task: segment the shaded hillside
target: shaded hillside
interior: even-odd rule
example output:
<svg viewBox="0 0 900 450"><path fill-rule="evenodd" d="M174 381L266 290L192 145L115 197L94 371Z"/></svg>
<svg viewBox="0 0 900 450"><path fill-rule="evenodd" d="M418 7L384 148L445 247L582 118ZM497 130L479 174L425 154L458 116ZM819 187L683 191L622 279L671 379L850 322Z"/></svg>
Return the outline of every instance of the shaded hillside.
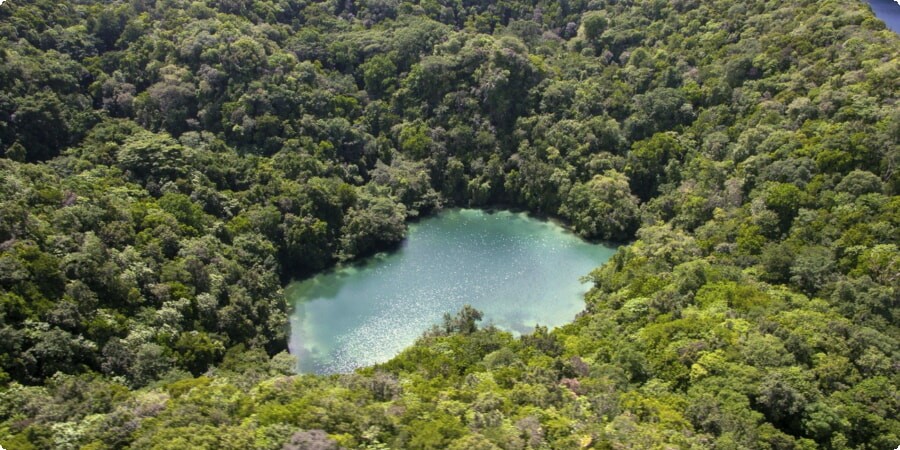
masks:
<svg viewBox="0 0 900 450"><path fill-rule="evenodd" d="M350 448L894 448L900 441L898 314L900 190L900 41L860 1L547 1L347 0L62 2L11 0L0 6L0 392L0 443L6 448L330 448L332 440ZM448 205L488 206L503 204L560 217L586 238L631 242L593 275L585 313L570 325L517 339L496 329L475 330L471 310L443 325L392 361L377 368L335 377L292 376L286 348L287 312L281 289L284 281L383 249L403 239L406 220Z"/></svg>

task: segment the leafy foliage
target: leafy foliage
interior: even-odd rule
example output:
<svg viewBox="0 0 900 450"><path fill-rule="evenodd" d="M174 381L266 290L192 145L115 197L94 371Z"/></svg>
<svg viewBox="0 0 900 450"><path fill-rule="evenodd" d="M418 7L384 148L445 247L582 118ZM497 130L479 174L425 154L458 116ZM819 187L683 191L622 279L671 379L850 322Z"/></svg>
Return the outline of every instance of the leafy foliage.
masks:
<svg viewBox="0 0 900 450"><path fill-rule="evenodd" d="M265 0L62 2L16 0L0 7L0 441L7 448L763 448L884 449L900 442L898 315L900 144L900 41L860 2L613 1ZM450 206L511 206L562 219L585 237L631 242L592 274L585 312L567 326L519 337L477 323L482 314L469 308L439 324L399 356L380 366L328 377L295 374L286 347L287 312L281 289L286 280L385 249L404 238L406 220Z"/></svg>

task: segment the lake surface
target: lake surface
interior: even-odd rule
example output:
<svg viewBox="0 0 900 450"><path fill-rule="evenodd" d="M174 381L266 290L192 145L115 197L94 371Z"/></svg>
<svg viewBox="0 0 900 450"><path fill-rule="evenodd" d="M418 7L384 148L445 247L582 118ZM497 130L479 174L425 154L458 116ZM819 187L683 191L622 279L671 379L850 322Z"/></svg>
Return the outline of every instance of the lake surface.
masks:
<svg viewBox="0 0 900 450"><path fill-rule="evenodd" d="M447 313L455 314L467 303L484 312L482 324L493 323L501 328L518 333L529 333L537 323L552 327L570 322L584 307L583 296L589 287L579 279L607 260L616 251L612 248L586 242L554 223L535 219L521 213L455 209L411 224L408 237L397 251L379 254L355 266L339 268L290 285L285 292L292 305L290 350L298 358L300 372L343 373L364 366L387 361L413 342Z"/></svg>
<svg viewBox="0 0 900 450"><path fill-rule="evenodd" d="M900 5L894 0L868 0L868 2L872 8L876 16L887 24L887 27L895 32L900 33Z"/></svg>

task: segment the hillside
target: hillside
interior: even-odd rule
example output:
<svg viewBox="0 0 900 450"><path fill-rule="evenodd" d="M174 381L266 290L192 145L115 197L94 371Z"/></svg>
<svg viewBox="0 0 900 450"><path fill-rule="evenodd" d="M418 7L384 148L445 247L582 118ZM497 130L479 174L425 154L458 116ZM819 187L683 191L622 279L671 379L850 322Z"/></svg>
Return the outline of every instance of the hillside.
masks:
<svg viewBox="0 0 900 450"><path fill-rule="evenodd" d="M247 449L409 448L502 449L550 448L891 449L900 444L900 171L900 39L858 1L592 0L418 0L167 0L93 1L7 0L0 8L0 435L4 449L232 448ZM478 329L473 311L460 311L390 362L352 374L329 376L295 375L287 346L286 282L390 247L404 238L408 221L450 206L492 207L509 206L560 219L585 238L625 243L611 261L594 271L584 313L567 326L518 338L489 326Z"/></svg>

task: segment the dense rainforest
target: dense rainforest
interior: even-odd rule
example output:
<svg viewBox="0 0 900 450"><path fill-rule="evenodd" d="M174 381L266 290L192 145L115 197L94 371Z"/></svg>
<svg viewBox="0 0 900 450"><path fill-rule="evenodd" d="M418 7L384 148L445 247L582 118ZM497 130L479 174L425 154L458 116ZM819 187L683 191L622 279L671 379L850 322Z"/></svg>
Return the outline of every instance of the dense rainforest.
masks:
<svg viewBox="0 0 900 450"><path fill-rule="evenodd" d="M260 0L7 0L0 8L0 445L7 449L402 449L676 449L892 449L900 444L900 256L900 41L860 1L783 0ZM284 282L391 247L404 238L407 221L450 206L491 207L499 204L559 218L586 238L629 243L591 275L585 310L572 324L519 337L479 322L477 310L453 314L392 361L348 375L294 375L295 361L286 353L287 309L282 290Z"/></svg>

